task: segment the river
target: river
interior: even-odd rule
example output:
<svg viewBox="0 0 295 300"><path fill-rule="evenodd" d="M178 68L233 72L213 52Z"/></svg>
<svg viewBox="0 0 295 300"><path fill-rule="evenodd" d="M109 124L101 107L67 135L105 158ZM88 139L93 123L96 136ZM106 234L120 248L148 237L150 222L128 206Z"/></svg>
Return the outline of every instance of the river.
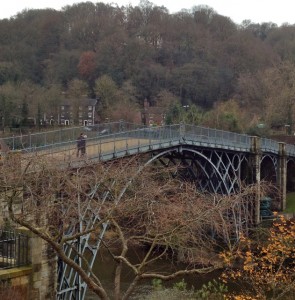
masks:
<svg viewBox="0 0 295 300"><path fill-rule="evenodd" d="M113 289L113 285L115 264L111 256L105 250L101 250L97 258L93 269L95 273L101 281L103 285L110 294L111 296ZM196 290L200 288L209 281L213 279L218 279L221 271L216 271L209 274L198 274L180 277L172 281L162 283L166 287L172 287L174 283L179 282L184 278L187 285L188 290L193 286ZM159 260L151 266L150 270L162 272L165 271L177 271L186 267L182 264L167 258ZM153 290L152 282L150 281L142 281L135 291L130 299L135 300L141 300ZM128 259L135 263L141 260L145 254L145 250L141 248L131 249L128 254ZM133 279L133 275L131 270L124 267L121 282L123 290L127 288ZM87 291L86 300L93 300L98 298L95 294L90 291Z"/></svg>

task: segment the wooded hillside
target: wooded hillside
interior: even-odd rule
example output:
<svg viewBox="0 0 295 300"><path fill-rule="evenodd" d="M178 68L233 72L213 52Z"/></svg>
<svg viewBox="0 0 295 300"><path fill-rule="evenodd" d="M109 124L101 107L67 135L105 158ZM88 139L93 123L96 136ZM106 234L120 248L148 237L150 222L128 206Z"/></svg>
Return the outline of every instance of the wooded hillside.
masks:
<svg viewBox="0 0 295 300"><path fill-rule="evenodd" d="M246 20L240 26L227 17L217 14L211 7L201 6L171 14L166 8L157 6L148 1L142 1L139 6L121 7L99 3L86 2L64 7L61 11L51 10L26 10L12 18L0 20L0 115L3 127L19 123L26 117L30 116L38 120L45 114L55 115L63 98L76 99L86 96L100 98L101 118L122 118L132 110L136 111L142 107L145 98L152 104L166 108L169 122L183 120L226 129L244 132L254 132L260 123L263 131L272 128L281 128L287 125L293 126L295 105L294 94L295 84L295 25L286 24L279 27L273 23L256 24ZM183 110L183 105L190 108Z"/></svg>

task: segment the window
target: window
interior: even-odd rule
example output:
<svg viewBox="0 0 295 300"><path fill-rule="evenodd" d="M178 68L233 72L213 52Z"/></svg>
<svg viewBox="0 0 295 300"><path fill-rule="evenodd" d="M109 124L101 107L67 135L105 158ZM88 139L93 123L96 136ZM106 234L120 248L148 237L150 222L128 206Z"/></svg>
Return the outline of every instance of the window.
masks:
<svg viewBox="0 0 295 300"><path fill-rule="evenodd" d="M88 111L92 111L92 106L88 106Z"/></svg>
<svg viewBox="0 0 295 300"><path fill-rule="evenodd" d="M61 110L64 111L65 107L63 106L61 106Z"/></svg>
<svg viewBox="0 0 295 300"><path fill-rule="evenodd" d="M92 113L90 111L88 114L88 118L92 118Z"/></svg>

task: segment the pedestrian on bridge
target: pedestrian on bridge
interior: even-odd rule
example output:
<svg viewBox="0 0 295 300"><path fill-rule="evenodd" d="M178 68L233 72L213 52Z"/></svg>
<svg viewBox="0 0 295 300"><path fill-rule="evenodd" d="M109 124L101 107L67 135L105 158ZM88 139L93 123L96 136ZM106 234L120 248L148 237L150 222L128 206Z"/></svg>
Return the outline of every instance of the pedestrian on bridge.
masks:
<svg viewBox="0 0 295 300"><path fill-rule="evenodd" d="M79 137L77 139L77 157L81 156L82 158L86 153L86 140L87 136L83 133L81 133Z"/></svg>

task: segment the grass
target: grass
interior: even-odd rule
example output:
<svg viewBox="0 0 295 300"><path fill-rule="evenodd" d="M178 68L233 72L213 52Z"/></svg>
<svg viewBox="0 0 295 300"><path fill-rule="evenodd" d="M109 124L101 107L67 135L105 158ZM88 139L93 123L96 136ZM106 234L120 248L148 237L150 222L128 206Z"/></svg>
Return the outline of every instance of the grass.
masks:
<svg viewBox="0 0 295 300"><path fill-rule="evenodd" d="M287 195L287 199L286 208L284 212L289 213L295 213L295 192L291 192L293 193L288 193Z"/></svg>

